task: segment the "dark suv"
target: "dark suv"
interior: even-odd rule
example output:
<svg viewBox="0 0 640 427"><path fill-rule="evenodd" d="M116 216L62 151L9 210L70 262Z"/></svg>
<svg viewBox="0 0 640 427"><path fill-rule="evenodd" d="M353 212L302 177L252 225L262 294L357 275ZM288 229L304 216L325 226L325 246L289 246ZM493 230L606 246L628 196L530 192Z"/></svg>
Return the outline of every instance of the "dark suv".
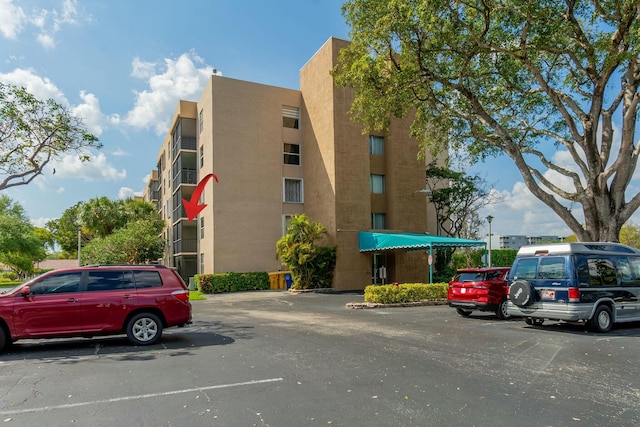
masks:
<svg viewBox="0 0 640 427"><path fill-rule="evenodd" d="M496 267L492 268L480 268L460 269L454 277L449 283L447 302L449 306L456 308L457 312L461 315L465 317L469 316L473 310L495 312L499 318L505 320L512 317L506 311L508 299L507 300L508 287L507 276L509 271L509 267Z"/></svg>
<svg viewBox="0 0 640 427"><path fill-rule="evenodd" d="M159 265L105 265L64 269L47 272L5 293L0 294L0 351L9 343L22 339L74 337L88 337L104 335L125 334L133 345L148 345L156 343L161 337L163 328L191 324L191 307L187 286L174 269Z"/></svg>

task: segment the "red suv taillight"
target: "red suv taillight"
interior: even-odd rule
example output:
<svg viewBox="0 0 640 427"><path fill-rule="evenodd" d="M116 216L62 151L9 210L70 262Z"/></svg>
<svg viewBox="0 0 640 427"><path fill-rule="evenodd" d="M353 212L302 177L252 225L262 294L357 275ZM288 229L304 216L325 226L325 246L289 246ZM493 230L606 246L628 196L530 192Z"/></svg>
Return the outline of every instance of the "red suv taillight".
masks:
<svg viewBox="0 0 640 427"><path fill-rule="evenodd" d="M568 301L571 302L579 302L580 300L580 292L579 288L571 287L572 288L568 288Z"/></svg>
<svg viewBox="0 0 640 427"><path fill-rule="evenodd" d="M187 290L177 290L172 292L172 295L178 299L184 302L188 302L189 300L189 291Z"/></svg>

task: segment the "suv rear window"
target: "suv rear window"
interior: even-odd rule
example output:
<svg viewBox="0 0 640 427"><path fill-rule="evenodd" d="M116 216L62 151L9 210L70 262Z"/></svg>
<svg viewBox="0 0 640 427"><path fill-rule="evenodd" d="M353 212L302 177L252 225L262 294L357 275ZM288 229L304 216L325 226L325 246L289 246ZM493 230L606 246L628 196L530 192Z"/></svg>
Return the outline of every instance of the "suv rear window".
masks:
<svg viewBox="0 0 640 427"><path fill-rule="evenodd" d="M453 281L458 282L474 282L494 280L498 280L504 272L501 271L489 271L485 272L460 272L454 277Z"/></svg>
<svg viewBox="0 0 640 427"><path fill-rule="evenodd" d="M536 258L529 258L527 259L520 259L515 266L514 270L513 275L514 280L521 279L527 280L528 279L536 279L536 274L538 259Z"/></svg>
<svg viewBox="0 0 640 427"><path fill-rule="evenodd" d="M565 279L565 257L550 257L548 258L544 258L540 260L540 263L538 275L540 279Z"/></svg>
<svg viewBox="0 0 640 427"><path fill-rule="evenodd" d="M163 285L160 275L157 271L134 271L135 285L137 289L143 288L160 287Z"/></svg>

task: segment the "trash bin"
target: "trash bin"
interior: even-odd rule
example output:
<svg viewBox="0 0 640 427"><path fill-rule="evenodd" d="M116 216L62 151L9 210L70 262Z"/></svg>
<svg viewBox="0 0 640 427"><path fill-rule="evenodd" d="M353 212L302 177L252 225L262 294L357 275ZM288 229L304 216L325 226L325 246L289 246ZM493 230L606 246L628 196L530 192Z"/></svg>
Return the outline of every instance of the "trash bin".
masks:
<svg viewBox="0 0 640 427"><path fill-rule="evenodd" d="M275 290L279 289L279 273L268 273L270 282L270 288L271 290Z"/></svg>
<svg viewBox="0 0 640 427"><path fill-rule="evenodd" d="M288 290L291 288L292 284L292 277L290 273L285 273L284 276L286 284L286 289Z"/></svg>
<svg viewBox="0 0 640 427"><path fill-rule="evenodd" d="M196 287L195 278L193 277L189 277L189 281L188 288L189 291L193 291L197 290Z"/></svg>

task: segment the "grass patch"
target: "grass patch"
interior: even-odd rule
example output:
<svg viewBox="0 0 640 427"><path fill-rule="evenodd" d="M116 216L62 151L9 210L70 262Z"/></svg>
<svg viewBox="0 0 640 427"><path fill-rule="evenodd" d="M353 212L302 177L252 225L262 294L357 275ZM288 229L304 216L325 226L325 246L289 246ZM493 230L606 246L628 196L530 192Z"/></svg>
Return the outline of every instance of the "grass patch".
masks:
<svg viewBox="0 0 640 427"><path fill-rule="evenodd" d="M189 291L189 300L191 301L195 301L206 300L207 298L199 291Z"/></svg>

